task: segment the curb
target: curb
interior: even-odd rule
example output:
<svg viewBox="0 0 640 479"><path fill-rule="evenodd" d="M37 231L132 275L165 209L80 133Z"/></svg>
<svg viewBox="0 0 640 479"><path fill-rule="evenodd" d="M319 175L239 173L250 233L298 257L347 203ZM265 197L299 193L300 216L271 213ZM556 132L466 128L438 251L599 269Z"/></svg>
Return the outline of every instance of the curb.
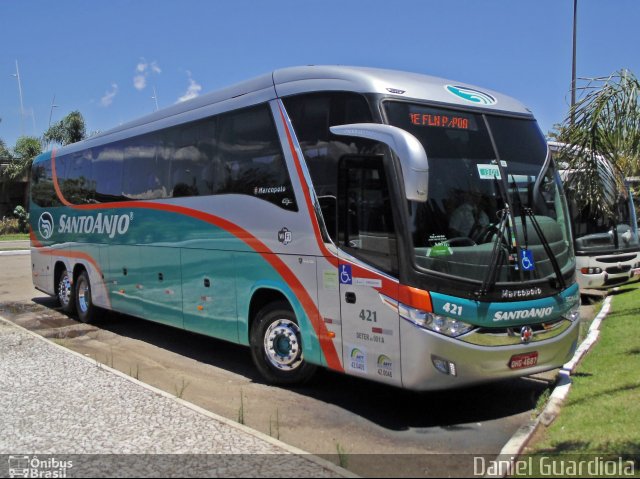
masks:
<svg viewBox="0 0 640 479"><path fill-rule="evenodd" d="M558 380L547 404L543 411L532 424L528 424L520 427L499 453L495 460L498 467L496 474L486 475L484 477L494 477L503 478L510 474L516 460L540 425L548 426L555 420L559 413L562 405L568 396L572 384L571 377L581 360L597 341L599 337L601 324L608 314L611 308L612 297L608 296L604 301L601 309L594 319L590 326L588 335L578 347L571 360L562 367L558 374Z"/></svg>
<svg viewBox="0 0 640 479"><path fill-rule="evenodd" d="M0 321L17 328L38 339L65 352L76 356L94 365L98 364L101 370L109 372L129 381L154 393L177 403L209 418L222 423L243 433L251 435L261 440L281 449L287 453L301 457L342 477L353 478L358 478L359 476L329 461L285 443L263 433L216 414L194 404L179 398L174 395L136 379L124 373L77 352L60 345L1 316Z"/></svg>
<svg viewBox="0 0 640 479"><path fill-rule="evenodd" d="M13 255L27 255L31 253L31 251L29 250L0 250L0 256L4 256L4 255L8 256Z"/></svg>

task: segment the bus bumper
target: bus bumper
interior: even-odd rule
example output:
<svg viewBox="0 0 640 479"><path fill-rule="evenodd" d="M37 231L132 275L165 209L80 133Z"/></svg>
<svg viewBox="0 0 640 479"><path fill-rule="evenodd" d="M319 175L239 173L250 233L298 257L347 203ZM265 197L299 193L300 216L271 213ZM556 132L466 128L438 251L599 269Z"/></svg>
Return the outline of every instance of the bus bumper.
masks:
<svg viewBox="0 0 640 479"><path fill-rule="evenodd" d="M477 346L460 340L447 337L418 327L401 319L402 382L404 388L419 391L439 390L461 387L486 382L531 375L560 367L571 359L577 347L580 320L576 320L560 335L550 339L534 343L494 347ZM537 363L533 366L511 370L510 365L514 357L529 357L537 353ZM449 373L441 371L448 369L442 365L448 365Z"/></svg>
<svg viewBox="0 0 640 479"><path fill-rule="evenodd" d="M576 262L577 280L581 290L596 289L610 289L638 279L638 273L640 270L640 264L637 253L622 253L618 254L593 257L587 256L576 256ZM595 270L599 272L589 272L586 270Z"/></svg>
<svg viewBox="0 0 640 479"><path fill-rule="evenodd" d="M624 284L638 278L636 270L631 270L630 272L618 273L614 273L612 274L605 272L597 274L584 274L578 271L577 278L581 290L596 289L600 289L604 290L613 288Z"/></svg>

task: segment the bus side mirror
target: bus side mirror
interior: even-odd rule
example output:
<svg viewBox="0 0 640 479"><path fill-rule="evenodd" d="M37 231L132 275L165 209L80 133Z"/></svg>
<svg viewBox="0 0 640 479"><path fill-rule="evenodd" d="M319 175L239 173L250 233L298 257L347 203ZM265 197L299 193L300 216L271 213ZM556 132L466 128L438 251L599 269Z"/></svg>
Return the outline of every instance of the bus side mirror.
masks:
<svg viewBox="0 0 640 479"><path fill-rule="evenodd" d="M428 158L422 145L416 137L404 130L392 125L369 123L341 125L330 127L330 131L336 135L371 139L385 144L399 157L403 176L406 195L407 199L419 202L426 202L428 197Z"/></svg>

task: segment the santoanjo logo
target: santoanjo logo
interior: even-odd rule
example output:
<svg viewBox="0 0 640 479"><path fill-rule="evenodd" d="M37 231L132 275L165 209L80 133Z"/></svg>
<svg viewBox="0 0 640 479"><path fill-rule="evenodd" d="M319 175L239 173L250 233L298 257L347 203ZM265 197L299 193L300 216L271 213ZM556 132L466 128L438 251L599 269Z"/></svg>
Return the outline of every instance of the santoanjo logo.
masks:
<svg viewBox="0 0 640 479"><path fill-rule="evenodd" d="M114 238L116 234L121 235L126 234L133 219L133 211L128 214L118 215L104 215L100 212L96 217L90 216L79 216L73 217L65 215L61 215L59 222L58 233L70 233L77 234L81 233L90 234L102 234L107 235L111 238Z"/></svg>
<svg viewBox="0 0 640 479"><path fill-rule="evenodd" d="M38 230L42 238L47 239L51 238L54 228L54 221L52 215L48 212L43 212L40 216L38 223Z"/></svg>
<svg viewBox="0 0 640 479"><path fill-rule="evenodd" d="M516 320L534 318L544 318L552 314L555 308L552 307L545 308L532 308L527 310L511 311L506 312L500 311L496 312L494 316L493 321L497 321Z"/></svg>

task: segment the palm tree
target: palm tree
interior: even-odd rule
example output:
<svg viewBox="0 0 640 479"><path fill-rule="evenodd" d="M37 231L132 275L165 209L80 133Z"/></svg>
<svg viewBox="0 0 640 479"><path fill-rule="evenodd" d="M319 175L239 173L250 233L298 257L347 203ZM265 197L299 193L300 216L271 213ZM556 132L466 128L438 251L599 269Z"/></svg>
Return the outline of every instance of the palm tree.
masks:
<svg viewBox="0 0 640 479"><path fill-rule="evenodd" d="M33 137L23 136L18 139L13 149L12 159L5 169L5 173L9 180L18 181L24 178L29 178L31 174L31 169L33 161L42 151L42 145L40 139ZM26 208L29 203L29 191L27 186L24 191L24 204Z"/></svg>
<svg viewBox="0 0 640 479"><path fill-rule="evenodd" d="M625 192L624 177L637 176L640 172L640 105L639 101L640 83L630 70L620 70L607 77L586 79L585 85L579 89L580 99L570 111L566 119L558 129L558 139L566 145L559 152L560 160L567 163L568 168L579 173L570 176L565 186L581 207L588 209L595 215L613 218L615 214L616 195L607 194L606 183L613 179L618 186L618 191Z"/></svg>
<svg viewBox="0 0 640 479"><path fill-rule="evenodd" d="M82 115L79 111L74 111L70 113L60 121L49 127L49 129L43 134L43 140L45 144L56 143L63 146L80 141L86 138L86 129L84 119Z"/></svg>
<svg viewBox="0 0 640 479"><path fill-rule="evenodd" d="M24 136L19 138L18 139L14 147L11 161L7 166L5 171L8 178L12 180L17 180L23 177L30 175L31 167L34 158L42 152L42 146L40 140L34 137Z"/></svg>

